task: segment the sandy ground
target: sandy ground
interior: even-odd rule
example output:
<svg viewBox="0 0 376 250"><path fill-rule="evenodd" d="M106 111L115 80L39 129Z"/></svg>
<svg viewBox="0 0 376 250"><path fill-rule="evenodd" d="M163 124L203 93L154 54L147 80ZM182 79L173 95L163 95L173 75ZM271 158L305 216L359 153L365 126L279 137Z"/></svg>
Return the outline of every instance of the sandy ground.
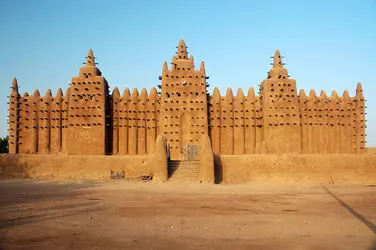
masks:
<svg viewBox="0 0 376 250"><path fill-rule="evenodd" d="M306 249L376 249L376 185L287 185L277 184L219 185L201 185L130 183L123 181L91 182L65 182L10 180L0 182L0 217L1 249L166 249Z"/></svg>

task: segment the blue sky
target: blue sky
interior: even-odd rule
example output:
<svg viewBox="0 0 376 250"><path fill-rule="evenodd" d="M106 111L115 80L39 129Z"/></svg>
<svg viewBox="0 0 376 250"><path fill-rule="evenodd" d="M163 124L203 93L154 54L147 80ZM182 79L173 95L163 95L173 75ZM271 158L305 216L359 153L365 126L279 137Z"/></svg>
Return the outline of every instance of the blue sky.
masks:
<svg viewBox="0 0 376 250"><path fill-rule="evenodd" d="M281 51L290 74L297 82L298 89L304 88L307 93L312 88L319 92L324 89L329 95L334 88L340 95L345 88L354 96L357 82L362 82L365 96L367 100L368 146L376 146L376 86L376 51L376 0L289 1L214 0L166 1L127 0L122 1L68 0L61 1L43 0L0 0L0 136L6 136L7 98L13 77L17 76L21 93L27 91L30 95L37 87L44 94L49 87L54 95L60 86L65 91L72 77L77 75L89 48L93 49L98 65L112 88L118 86L121 92L125 88L150 88L159 84L158 78L164 61L170 62L180 37L184 37L189 51L195 58L196 69L204 60L209 77L210 93L216 85L224 95L226 87L243 88L246 93L250 86L256 87L266 76L272 56L277 48Z"/></svg>

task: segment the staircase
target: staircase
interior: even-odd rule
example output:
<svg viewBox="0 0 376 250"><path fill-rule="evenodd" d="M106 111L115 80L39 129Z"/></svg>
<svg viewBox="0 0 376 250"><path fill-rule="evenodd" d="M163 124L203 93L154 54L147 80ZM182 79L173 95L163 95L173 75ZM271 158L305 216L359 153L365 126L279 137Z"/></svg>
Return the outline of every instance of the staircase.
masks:
<svg viewBox="0 0 376 250"><path fill-rule="evenodd" d="M199 181L198 176L199 178L199 167L200 161L198 160L186 160L182 161L178 160L170 160L168 163L168 178L169 176L168 182L173 183L198 183Z"/></svg>

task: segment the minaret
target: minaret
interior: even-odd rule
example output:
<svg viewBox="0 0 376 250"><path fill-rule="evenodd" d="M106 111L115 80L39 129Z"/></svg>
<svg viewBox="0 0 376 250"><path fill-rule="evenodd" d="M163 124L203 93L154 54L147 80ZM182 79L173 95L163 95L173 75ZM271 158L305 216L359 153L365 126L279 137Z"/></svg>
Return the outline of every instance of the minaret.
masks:
<svg viewBox="0 0 376 250"><path fill-rule="evenodd" d="M19 116L18 107L19 97L20 97L18 89L18 83L16 77L14 77L12 81L11 93L9 99L10 97L9 104L9 152L10 154L14 154L18 153L18 137L19 133L18 114Z"/></svg>
<svg viewBox="0 0 376 250"><path fill-rule="evenodd" d="M184 40L183 39L182 37L177 47L177 59L187 59L188 57L187 47Z"/></svg>
<svg viewBox="0 0 376 250"><path fill-rule="evenodd" d="M195 70L194 60L193 56L188 57L187 46L182 38L178 43L176 55L172 57L171 68L169 70L166 61L163 65L162 70L162 75L158 78L163 81L160 86L161 90L159 132L166 140L170 147L170 151L171 159L193 159L199 156L194 153L189 153L198 150L199 141L202 135L208 134L207 96L206 87L206 79L205 66L202 62L199 70Z"/></svg>
<svg viewBox="0 0 376 250"><path fill-rule="evenodd" d="M261 83L262 89L260 89L260 99L263 111L263 129L265 143L269 153L301 153L300 113L295 80L289 78L288 72L282 61L282 57L279 50L276 50L273 60L272 67L268 73L267 79L266 79Z"/></svg>
<svg viewBox="0 0 376 250"><path fill-rule="evenodd" d="M277 49L274 56L273 63L273 68L283 68L282 59L281 54L280 56L280 51Z"/></svg>
<svg viewBox="0 0 376 250"><path fill-rule="evenodd" d="M104 77L101 76L101 71L96 67L95 58L92 50L90 49L86 58L85 65L80 68L79 76L72 78L70 89L68 127L68 140L67 142L68 154L103 155L109 153L111 146L109 142L110 129L109 102L108 84Z"/></svg>

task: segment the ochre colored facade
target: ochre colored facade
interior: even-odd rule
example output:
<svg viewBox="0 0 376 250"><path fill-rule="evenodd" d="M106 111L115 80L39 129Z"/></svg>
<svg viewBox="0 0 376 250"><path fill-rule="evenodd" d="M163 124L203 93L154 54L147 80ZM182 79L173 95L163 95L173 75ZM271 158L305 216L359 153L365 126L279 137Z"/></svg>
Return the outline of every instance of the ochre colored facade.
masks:
<svg viewBox="0 0 376 250"><path fill-rule="evenodd" d="M297 91L296 81L290 78L286 69L283 65L280 53L276 51L272 68L260 86L259 95L257 96L252 86L245 95L242 89L238 89L235 96L231 88L222 97L217 87L211 96L207 92L207 78L203 61L197 71L194 67L194 57L188 56L186 43L182 40L178 44L176 55L172 57L171 68L165 62L162 69L160 92L153 88L147 93L146 88L140 91L125 89L122 95L116 86L111 95L109 91L109 85L96 66L94 54L90 49L84 66L80 68L79 76L73 77L70 86L64 94L60 88L54 97L49 89L43 97L37 89L30 97L26 92L22 97L18 92L17 79L13 80L9 106L9 145L10 153L29 154L54 154L58 153L84 155L141 155L154 153L157 136L161 135L169 147L170 158L183 160L188 146L198 145L202 136L209 136L214 154L228 155L259 154L354 154L366 152L365 131L365 106L361 83L357 85L355 97L350 97L346 89L341 97L334 90L329 97L323 90L318 96L313 89L308 95L303 90Z"/></svg>

